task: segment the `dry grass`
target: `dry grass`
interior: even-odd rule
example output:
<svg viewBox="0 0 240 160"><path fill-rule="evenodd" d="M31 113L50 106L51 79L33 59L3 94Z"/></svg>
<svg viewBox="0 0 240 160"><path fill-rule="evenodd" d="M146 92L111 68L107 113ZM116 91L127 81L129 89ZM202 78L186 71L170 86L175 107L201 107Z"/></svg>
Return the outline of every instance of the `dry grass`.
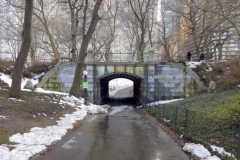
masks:
<svg viewBox="0 0 240 160"><path fill-rule="evenodd" d="M8 117L6 118L0 118L0 127L1 125L0 134L0 144L12 144L9 141L9 137L14 134L19 133L23 133L28 132L30 128L35 127L43 127L51 125L55 125L57 120L65 114L67 113L71 113L76 110L69 105L60 103L62 96L54 94L49 94L34 92L21 91L21 96L19 101L9 98L9 86L4 82L0 79L0 115ZM26 68L24 68L23 77L27 77L31 78L32 74L37 74L45 72L51 68L54 64L50 63L46 64L47 63L38 63L34 65ZM14 62L10 61L6 61L0 60L0 72L11 76L13 72L14 68Z"/></svg>
<svg viewBox="0 0 240 160"><path fill-rule="evenodd" d="M23 72L23 77L30 78L34 77L33 76L33 74L41 74L41 73L49 71L53 66L54 68L55 63L54 62L46 63L38 62L34 64L34 65L26 67ZM14 70L14 66L15 62L14 61L10 61L2 60L0 58L0 72L2 72L3 73L11 76Z"/></svg>
<svg viewBox="0 0 240 160"><path fill-rule="evenodd" d="M66 104L61 103L62 96L61 95L41 93L28 91L21 91L21 95L20 99L15 99L9 98L9 85L0 80L0 116L4 116L7 118L0 118L0 144L12 144L9 141L9 137L14 134L19 133L23 133L28 132L30 128L35 127L43 127L55 125L57 120L65 114L74 112L76 109Z"/></svg>
<svg viewBox="0 0 240 160"><path fill-rule="evenodd" d="M236 59L224 62L219 62L212 65L213 71L208 73L206 73L206 78L207 76L208 81L212 80L216 82L217 86L217 91L229 90L230 89L236 88L236 86L240 84L240 58L239 58L237 59Z"/></svg>
<svg viewBox="0 0 240 160"><path fill-rule="evenodd" d="M12 61L8 61L2 60L0 58L0 72L1 72L5 74L11 75L12 71L13 73L14 67L14 63L16 63Z"/></svg>
<svg viewBox="0 0 240 160"><path fill-rule="evenodd" d="M57 64L53 62L47 63L43 63L39 62L37 63L36 63L33 65L26 68L27 72L29 72L35 74L41 74L42 72L46 72L56 65Z"/></svg>

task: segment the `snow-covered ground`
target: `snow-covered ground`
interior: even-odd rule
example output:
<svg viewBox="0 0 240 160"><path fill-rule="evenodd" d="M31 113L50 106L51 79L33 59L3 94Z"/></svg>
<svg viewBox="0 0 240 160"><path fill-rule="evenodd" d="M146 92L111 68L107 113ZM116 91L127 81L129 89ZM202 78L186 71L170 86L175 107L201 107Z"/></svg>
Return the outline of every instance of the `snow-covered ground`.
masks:
<svg viewBox="0 0 240 160"><path fill-rule="evenodd" d="M129 80L125 78L117 78L115 79L114 79L110 81L109 82L109 96L112 97L113 97L116 92L121 89L126 88L130 86L133 86L133 81ZM110 89L111 88L113 89Z"/></svg>
<svg viewBox="0 0 240 160"><path fill-rule="evenodd" d="M13 135L9 138L10 141L18 144L14 145L0 145L0 160L27 160L34 155L45 150L48 146L60 140L66 134L68 129L72 129L75 122L84 118L88 113L92 114L103 113L107 113L107 106L101 106L92 104L88 105L89 106L84 105L84 99L79 99L73 96L69 96L65 93L56 92L48 91L38 88L36 92L59 94L65 95L63 99L60 103L66 103L71 106L76 108L76 111L71 114L67 114L62 117L57 121L57 125L52 126L48 126L44 128L35 127L31 128L29 132L22 134L18 133ZM8 75L0 74L0 78L11 86L12 81ZM24 86L28 80L32 80L33 84L39 83L37 80L29 79L24 78L22 82L22 91ZM7 117L3 115L0 115L0 119ZM76 106L75 104L81 104L80 106ZM13 148L11 150L8 148Z"/></svg>
<svg viewBox="0 0 240 160"><path fill-rule="evenodd" d="M89 113L93 114L100 113L107 113L107 109L102 106L95 105L91 104L92 105L86 106L84 104L84 100L82 99L78 99L72 96L70 97L66 95L65 99L60 103L67 103L71 105L77 109L76 111L71 114L67 114L63 117L62 117L57 121L57 125L52 126L48 126L44 128L36 127L31 128L29 132L22 134L18 133L13 135L8 139L12 142L18 143L15 145L1 145L0 148L0 159L3 160L26 160L33 156L33 155L43 151L50 145L60 140L66 134L68 129L72 129L73 125L76 121L81 120ZM82 103L81 104L81 106L75 106L74 100L75 101L79 101L78 104ZM8 147L14 148L10 151Z"/></svg>
<svg viewBox="0 0 240 160"><path fill-rule="evenodd" d="M73 125L76 121L81 120L89 113L94 114L98 113L102 113L107 114L107 106L102 106L91 104L87 106L84 105L83 99L78 99L72 96L70 98L67 94L58 92L46 91L42 89L38 88L36 92L52 93L57 94L61 94L65 95L64 101L63 99L61 103L67 103L71 105L77 109L76 111L71 114L67 114L58 121L57 120L57 125L52 126L48 126L44 128L35 127L31 128L29 132L22 134L18 133L13 135L9 138L10 141L18 144L14 145L0 145L0 160L27 160L33 155L45 150L48 146L55 142L60 140L67 132L67 130L73 128ZM186 143L182 150L189 152L194 155L198 157L202 160L221 160L216 156L211 154L203 145L199 144L190 143ZM215 146L211 146L213 151L217 151L219 154L226 155L232 155L227 152L222 148ZM11 78L8 76L0 73L0 79L7 83L11 86ZM126 108L126 106L122 106L115 108L108 114L114 114ZM32 79L28 79L24 78L22 82L22 90L27 81L30 80L36 85L39 81ZM200 63L201 62L189 62L188 64L191 68ZM155 102L155 104L169 103L176 100L169 101L163 101ZM122 82L121 80L117 80L119 85L126 84L126 82ZM80 101L76 104L81 104L81 106L76 106L74 101ZM7 118L3 115L0 115L0 119ZM10 147L14 149L9 150Z"/></svg>
<svg viewBox="0 0 240 160"><path fill-rule="evenodd" d="M119 88L117 87L129 86L133 85L133 81L129 80L125 78L117 78L115 79L114 79L110 81L109 82L109 87L116 87Z"/></svg>

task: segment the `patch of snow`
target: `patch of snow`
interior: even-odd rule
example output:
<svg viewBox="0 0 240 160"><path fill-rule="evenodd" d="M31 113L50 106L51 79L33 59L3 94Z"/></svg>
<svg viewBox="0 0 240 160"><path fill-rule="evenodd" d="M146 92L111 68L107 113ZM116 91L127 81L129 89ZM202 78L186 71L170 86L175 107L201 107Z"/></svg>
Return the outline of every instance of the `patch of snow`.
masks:
<svg viewBox="0 0 240 160"><path fill-rule="evenodd" d="M233 155L230 153L226 151L225 150L224 148L215 146L213 145L211 145L212 150L217 152L221 155L225 155L229 157L233 157L234 159L234 155Z"/></svg>
<svg viewBox="0 0 240 160"><path fill-rule="evenodd" d="M25 101L20 99L14 98L9 98L7 99L12 101L19 102L25 102Z"/></svg>
<svg viewBox="0 0 240 160"><path fill-rule="evenodd" d="M45 93L51 94L64 95L68 95L68 93L59 92L53 91L48 91L41 88L36 88L35 92L36 90L36 92Z"/></svg>
<svg viewBox="0 0 240 160"><path fill-rule="evenodd" d="M47 147L43 145L30 145L32 146L19 144L11 147L15 147L14 149L10 151L8 147L0 145L0 159L3 160L27 160L34 155L40 152L45 150Z"/></svg>
<svg viewBox="0 0 240 160"><path fill-rule="evenodd" d="M148 106L152 106L162 104L170 103L175 101L184 100L182 98L180 99L166 100L159 101L153 102L148 104Z"/></svg>
<svg viewBox="0 0 240 160"><path fill-rule="evenodd" d="M170 123L171 121L164 118L164 120L163 118L164 122Z"/></svg>
<svg viewBox="0 0 240 160"><path fill-rule="evenodd" d="M73 128L73 124L79 120L82 120L88 113L92 114L101 113L107 113L107 109L97 105L89 104L91 105L85 106L86 105L78 106L74 106L76 107L76 111L71 114L67 114L62 117L57 121L57 125L52 126L48 126L44 128L37 127L31 128L29 132L22 134L18 133L13 135L8 139L12 142L18 143L19 144L12 146L16 148L10 151L6 146L2 145L0 147L0 159L3 160L15 159L26 160L28 159L35 154L40 152L46 149L49 145L62 139L62 137L66 134L68 129L72 129ZM65 99L65 103L70 103L72 106L74 101L83 101L71 96L72 97L66 96Z"/></svg>
<svg viewBox="0 0 240 160"><path fill-rule="evenodd" d="M198 158L202 158L211 156L211 154L203 145L199 144L190 143L186 143L183 148L184 151L189 152L194 155L198 157Z"/></svg>
<svg viewBox="0 0 240 160"><path fill-rule="evenodd" d="M10 76L9 75L1 74L0 77L0 79L6 83L10 86L11 86L12 80Z"/></svg>
<svg viewBox="0 0 240 160"><path fill-rule="evenodd" d="M66 97L60 102L63 104L68 104L71 106L76 108L76 111L71 114L67 114L63 117L62 117L57 121L57 125L52 126L48 126L44 128L35 127L31 128L29 132L22 134L18 133L11 136L9 139L12 142L19 143L15 145L8 146L14 148L10 151L7 145L0 145L0 159L3 160L15 159L22 160L27 160L34 155L40 152L45 150L48 146L55 142L60 140L66 134L68 129L72 129L75 122L84 118L87 114L106 113L108 112L106 106L101 106L90 104L86 107L83 103L83 98L79 99L73 96L69 97L67 93L48 91L38 88L34 91L38 92L59 95L63 95ZM1 74L0 79L11 86L12 79L7 75ZM22 82L22 88L29 79L25 78ZM17 102L22 101L18 99L12 99L12 98L8 100L13 100ZM38 81L32 80L34 84ZM38 115L42 115L39 112ZM43 115L47 115L44 112ZM34 114L33 117L37 117ZM5 118L3 115L1 118Z"/></svg>
<svg viewBox="0 0 240 160"><path fill-rule="evenodd" d="M7 117L8 116L4 116L0 115L0 119L6 119Z"/></svg>
<svg viewBox="0 0 240 160"><path fill-rule="evenodd" d="M205 157L200 160L222 160L220 158L214 155L214 156Z"/></svg>
<svg viewBox="0 0 240 160"><path fill-rule="evenodd" d="M189 61L191 62L187 62L186 65L190 68L197 68L195 67L199 65L203 63L201 62Z"/></svg>

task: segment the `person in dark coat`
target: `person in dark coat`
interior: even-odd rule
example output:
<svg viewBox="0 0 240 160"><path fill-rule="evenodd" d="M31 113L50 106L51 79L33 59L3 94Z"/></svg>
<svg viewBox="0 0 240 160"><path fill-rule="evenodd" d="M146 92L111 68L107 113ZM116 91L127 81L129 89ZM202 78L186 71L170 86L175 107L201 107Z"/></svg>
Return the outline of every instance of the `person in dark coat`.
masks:
<svg viewBox="0 0 240 160"><path fill-rule="evenodd" d="M204 60L205 58L205 54L202 52L200 56L200 60Z"/></svg>
<svg viewBox="0 0 240 160"><path fill-rule="evenodd" d="M190 49L187 54L187 58L189 62L191 59L192 53L191 55Z"/></svg>

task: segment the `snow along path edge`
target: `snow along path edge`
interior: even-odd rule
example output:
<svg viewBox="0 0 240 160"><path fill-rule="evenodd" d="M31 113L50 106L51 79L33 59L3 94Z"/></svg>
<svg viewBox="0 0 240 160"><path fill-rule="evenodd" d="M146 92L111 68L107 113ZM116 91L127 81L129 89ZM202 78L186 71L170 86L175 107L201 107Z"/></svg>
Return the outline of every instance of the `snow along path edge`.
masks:
<svg viewBox="0 0 240 160"><path fill-rule="evenodd" d="M18 133L13 135L8 139L12 142L19 143L15 145L0 145L0 159L3 160L17 159L20 160L27 160L33 156L37 154L46 150L48 146L62 139L63 136L66 135L68 129L73 129L73 124L80 120L82 120L86 117L88 113L90 114L103 113L107 113L106 106L102 106L90 104L87 106L83 104L83 99L79 99L72 96L70 97L66 96L61 103L66 103L71 106L76 108L76 111L71 114L66 114L57 121L57 125L52 126L48 126L44 128L36 127L31 128L29 132L22 134ZM10 150L9 147L13 148L15 149Z"/></svg>

